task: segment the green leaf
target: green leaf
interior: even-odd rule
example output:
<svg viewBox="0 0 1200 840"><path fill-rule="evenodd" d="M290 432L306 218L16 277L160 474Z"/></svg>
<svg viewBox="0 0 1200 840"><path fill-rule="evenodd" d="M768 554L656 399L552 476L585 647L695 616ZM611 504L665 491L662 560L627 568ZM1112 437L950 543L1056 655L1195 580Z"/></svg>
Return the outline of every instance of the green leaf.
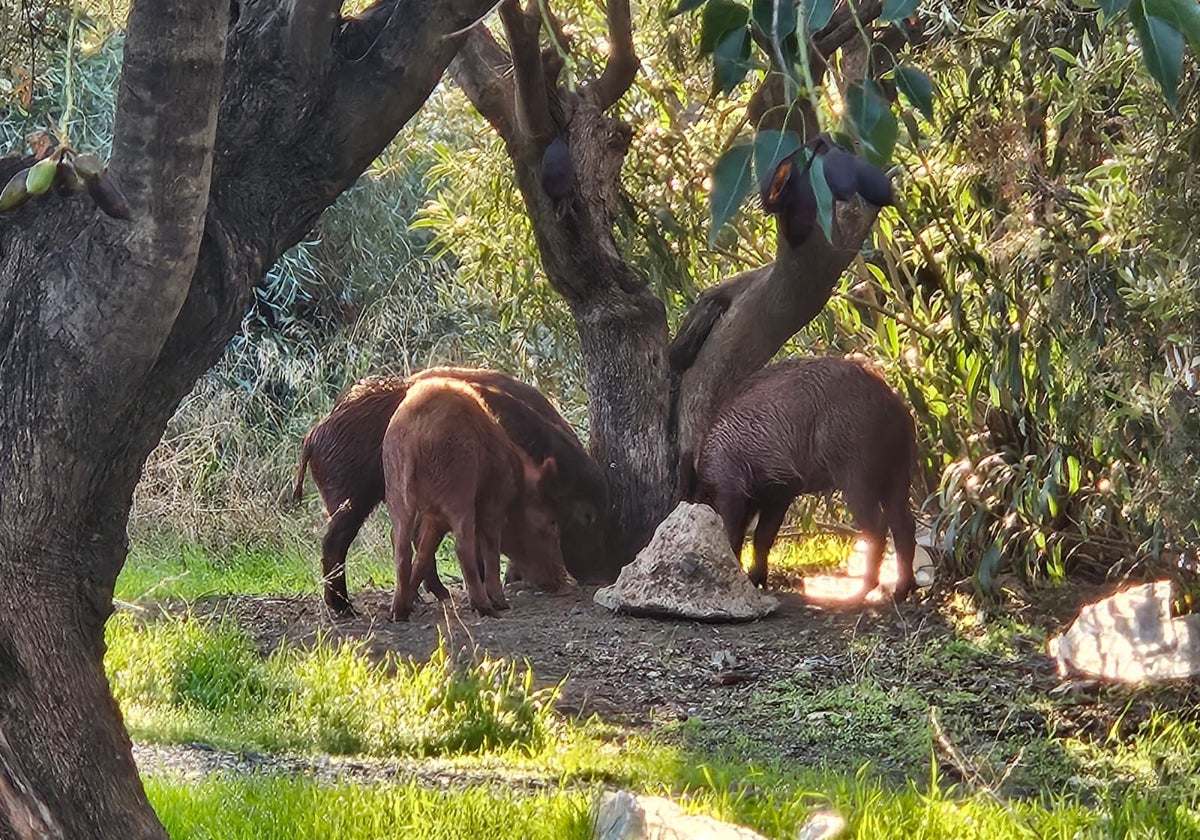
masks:
<svg viewBox="0 0 1200 840"><path fill-rule="evenodd" d="M806 24L808 32L815 33L824 28L829 22L832 17L835 4L834 0L802 0L806 10Z"/></svg>
<svg viewBox="0 0 1200 840"><path fill-rule="evenodd" d="M1112 18L1118 13L1125 10L1129 5L1130 0L1096 0L1106 18Z"/></svg>
<svg viewBox="0 0 1200 840"><path fill-rule="evenodd" d="M1143 7L1147 17L1154 17L1168 22L1183 35L1196 53L1200 53L1200 4L1193 0L1143 0Z"/></svg>
<svg viewBox="0 0 1200 840"><path fill-rule="evenodd" d="M760 187L773 174L777 165L783 158L799 149L802 144L797 133L769 129L758 132L753 143L754 176Z"/></svg>
<svg viewBox="0 0 1200 840"><path fill-rule="evenodd" d="M1067 457L1066 461L1068 480L1068 492L1071 494L1077 493L1080 488L1081 484L1081 465L1079 459L1073 455Z"/></svg>
<svg viewBox="0 0 1200 840"><path fill-rule="evenodd" d="M727 32L717 44L712 54L714 63L713 82L714 92L729 93L743 80L750 68L750 34L745 27Z"/></svg>
<svg viewBox="0 0 1200 840"><path fill-rule="evenodd" d="M928 120L933 121L933 83L929 76L917 69L909 67L895 66L894 71L895 80L899 91L913 107L917 108Z"/></svg>
<svg viewBox="0 0 1200 840"><path fill-rule="evenodd" d="M1078 66L1078 57L1067 50L1059 47L1052 47L1048 50L1051 54L1063 61L1070 66Z"/></svg>
<svg viewBox="0 0 1200 840"><path fill-rule="evenodd" d="M1149 73L1159 85L1168 104L1173 112L1177 110L1178 100L1177 88L1182 67L1184 36L1166 20L1146 14L1143 0L1139 0L1130 5L1129 14L1142 48L1143 59Z"/></svg>
<svg viewBox="0 0 1200 840"><path fill-rule="evenodd" d="M703 10L700 41L700 54L705 55L715 52L720 42L733 30L744 29L749 19L749 11L745 6L726 0L710 0Z"/></svg>
<svg viewBox="0 0 1200 840"><path fill-rule="evenodd" d="M752 0L752 13L753 19L758 26L782 52L783 40L796 31L797 20L795 0Z"/></svg>
<svg viewBox="0 0 1200 840"><path fill-rule="evenodd" d="M695 9L704 4L708 0L680 0L677 6L668 13L668 18L670 18L686 13Z"/></svg>
<svg viewBox="0 0 1200 840"><path fill-rule="evenodd" d="M880 18L887 22L894 22L905 19L913 14L919 6L919 0L884 0Z"/></svg>
<svg viewBox="0 0 1200 840"><path fill-rule="evenodd" d="M733 146L726 150L716 162L712 172L712 189L710 195L710 210L712 221L712 227L710 233L710 242L714 240L721 229L733 216L742 202L753 187L753 180L751 171L752 145L748 143Z"/></svg>
<svg viewBox="0 0 1200 840"><path fill-rule="evenodd" d="M832 243L832 232L834 199L824 173L824 158L820 155L814 155L808 174L811 182L817 205L817 221L827 240Z"/></svg>
<svg viewBox="0 0 1200 840"><path fill-rule="evenodd" d="M890 160L898 133L898 126L889 104L876 83L872 79L852 84L848 89L846 96L847 101L846 118L862 142L867 158L877 165L885 167Z"/></svg>
<svg viewBox="0 0 1200 840"><path fill-rule="evenodd" d="M990 596L997 595L997 590L995 579L998 573L1001 557L1001 550L999 541L994 541L985 552L975 573L975 581L981 592Z"/></svg>

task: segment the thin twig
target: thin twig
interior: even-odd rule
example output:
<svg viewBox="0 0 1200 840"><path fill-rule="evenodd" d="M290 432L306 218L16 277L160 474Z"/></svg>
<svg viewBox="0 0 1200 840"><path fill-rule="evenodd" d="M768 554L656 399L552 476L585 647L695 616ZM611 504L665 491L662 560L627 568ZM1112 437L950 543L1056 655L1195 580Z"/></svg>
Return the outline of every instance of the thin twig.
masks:
<svg viewBox="0 0 1200 840"><path fill-rule="evenodd" d="M59 141L61 145L69 145L68 134L68 125L71 113L74 107L73 84L74 46L81 3L77 0L72 1L72 12L68 30L68 39L64 59L64 84L65 98L63 112L60 119L59 134Z"/></svg>
<svg viewBox="0 0 1200 840"><path fill-rule="evenodd" d="M498 0L495 4L487 10L484 14L474 21L461 29L448 33L442 36L442 40L453 38L467 33L484 22L488 17L496 11L505 0Z"/></svg>

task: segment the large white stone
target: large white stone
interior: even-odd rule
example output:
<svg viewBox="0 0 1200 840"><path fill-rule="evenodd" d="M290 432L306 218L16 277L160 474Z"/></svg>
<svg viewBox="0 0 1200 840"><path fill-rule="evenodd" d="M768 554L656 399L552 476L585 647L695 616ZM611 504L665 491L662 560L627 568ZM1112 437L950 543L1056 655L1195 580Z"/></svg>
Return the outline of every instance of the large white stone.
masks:
<svg viewBox="0 0 1200 840"><path fill-rule="evenodd" d="M593 840L766 840L763 835L744 827L720 821L704 815L689 814L671 800L654 796L637 797L625 791L604 793L594 809Z"/></svg>
<svg viewBox="0 0 1200 840"><path fill-rule="evenodd" d="M657 528L651 541L621 573L613 585L599 589L594 596L596 602L610 609L640 615L666 615L709 621L739 621L763 617L778 607L778 601L757 589L742 570L727 541L720 517L709 506L682 502Z"/></svg>
<svg viewBox="0 0 1200 840"><path fill-rule="evenodd" d="M1131 587L1099 601L1084 606L1076 619L1066 631L1048 642L1048 653L1055 658L1061 675L1083 675L1127 682L1153 681L1187 677L1200 673L1200 615L1171 616L1171 581L1161 581Z"/></svg>

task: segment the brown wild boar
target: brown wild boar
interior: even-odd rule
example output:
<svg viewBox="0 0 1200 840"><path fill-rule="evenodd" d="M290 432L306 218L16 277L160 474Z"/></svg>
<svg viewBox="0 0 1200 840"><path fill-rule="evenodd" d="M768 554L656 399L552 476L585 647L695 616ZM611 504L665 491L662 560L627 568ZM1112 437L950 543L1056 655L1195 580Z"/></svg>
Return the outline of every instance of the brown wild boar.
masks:
<svg viewBox="0 0 1200 840"><path fill-rule="evenodd" d="M510 440L476 392L467 383L445 378L428 378L412 383L388 425L382 443L382 460L397 578L391 613L393 620L406 620L413 602L413 579L423 579L434 565L434 527L423 528L415 568L413 561L413 544L421 518L447 526L455 535L456 551L471 605L481 614L494 615L507 606L499 574L501 535L507 527L517 529L530 566L552 578L563 565L558 531L546 491L555 478L556 464L553 457L537 466Z"/></svg>
<svg viewBox="0 0 1200 840"><path fill-rule="evenodd" d="M305 472L310 469L330 518L322 544L324 602L337 611L351 610L345 579L345 561L348 548L372 511L385 498L380 448L387 425L411 382L426 378L454 378L470 384L512 439L537 463L554 456L558 473L552 490L567 569L584 582L610 579L615 573L607 567L604 549L604 529L607 492L603 474L579 442L571 428L540 391L504 373L482 369L442 367L425 370L407 380L399 378L367 378L356 383L337 402L328 416L313 426L303 440L293 495L296 502L302 498ZM447 594L433 572L427 583L440 598ZM516 572L523 573L520 562L514 561Z"/></svg>
<svg viewBox="0 0 1200 840"><path fill-rule="evenodd" d="M755 585L766 585L768 555L791 503L798 495L841 490L846 504L869 543L863 595L877 586L887 532L890 528L898 557L899 573L894 599L903 600L914 587L915 522L909 506L910 476L916 453L915 427L905 403L880 377L856 361L839 358L790 359L770 366L749 377L742 389L720 407L694 458L689 454L681 456L681 486L684 499L710 504L722 518L732 548L739 556L748 524L757 512L759 519L753 536L754 560L749 574Z"/></svg>

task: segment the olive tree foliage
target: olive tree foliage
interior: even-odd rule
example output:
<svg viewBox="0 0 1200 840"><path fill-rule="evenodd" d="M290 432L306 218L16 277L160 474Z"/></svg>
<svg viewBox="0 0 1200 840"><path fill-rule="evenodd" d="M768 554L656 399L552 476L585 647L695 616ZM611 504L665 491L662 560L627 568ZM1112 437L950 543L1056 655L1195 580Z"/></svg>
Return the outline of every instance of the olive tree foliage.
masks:
<svg viewBox="0 0 1200 840"><path fill-rule="evenodd" d="M1195 480L1197 363L1193 324L1197 258L1192 233L1197 142L1195 70L1181 45L1196 47L1197 30L1191 4L1165 2L1083 8L1071 4L885 3L920 46L916 53L876 48L878 89L895 123L892 173L900 196L898 212L886 212L825 308L782 352L862 352L872 357L910 400L921 431L922 466L916 498L957 559L986 589L1003 568L1060 576L1073 568L1103 574L1181 551L1196 537L1200 490ZM677 322L700 291L728 275L770 260L771 224L749 204L737 213L712 215L710 198L724 187L717 171L738 143L752 140L746 111L766 74L764 27L755 26L767 4L710 3L693 11L648 5L633 30L641 71L619 110L633 129L615 228L617 241ZM513 301L508 323L544 336L561 359L576 342L564 305L545 280L519 195L504 187L508 164L499 137L445 154L436 171L441 186L423 214L441 248L458 256L465 295ZM810 101L822 128L856 133L846 119L847 91L836 72ZM574 44L604 46L604 18L565 7L556 9ZM743 65L742 30L752 48L746 78L725 93L720 89ZM821 2L798 7L797 21L819 22ZM871 125L886 140L889 117L878 107ZM714 47L725 36L739 45L730 58ZM706 45L716 54L715 65L696 61ZM802 69L793 80L798 98L806 84Z"/></svg>

